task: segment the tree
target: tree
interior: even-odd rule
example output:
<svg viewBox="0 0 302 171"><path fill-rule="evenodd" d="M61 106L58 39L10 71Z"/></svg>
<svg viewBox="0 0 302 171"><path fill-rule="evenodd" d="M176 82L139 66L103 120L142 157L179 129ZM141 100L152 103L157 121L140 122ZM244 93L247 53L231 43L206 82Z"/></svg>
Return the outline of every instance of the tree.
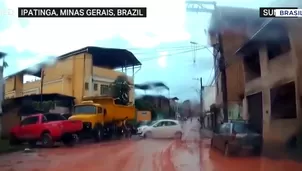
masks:
<svg viewBox="0 0 302 171"><path fill-rule="evenodd" d="M1 69L3 69L8 67L8 64L5 60L5 58L6 54L2 52L0 52L0 59L3 59L3 63L1 67ZM2 68L2 67L3 67L4 68Z"/></svg>
<svg viewBox="0 0 302 171"><path fill-rule="evenodd" d="M111 91L111 94L114 99L116 104L127 105L129 104L129 92L131 89L131 84L128 79L127 76L123 75L119 75L111 85L110 87Z"/></svg>

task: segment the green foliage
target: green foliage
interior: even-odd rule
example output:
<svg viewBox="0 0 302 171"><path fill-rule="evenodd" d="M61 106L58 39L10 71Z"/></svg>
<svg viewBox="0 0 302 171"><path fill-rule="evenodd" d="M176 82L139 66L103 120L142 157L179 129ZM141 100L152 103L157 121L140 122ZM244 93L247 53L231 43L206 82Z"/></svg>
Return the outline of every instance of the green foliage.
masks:
<svg viewBox="0 0 302 171"><path fill-rule="evenodd" d="M135 106L137 110L146 110L150 111L154 109L154 107L151 102L143 100L144 99L136 99L135 102Z"/></svg>
<svg viewBox="0 0 302 171"><path fill-rule="evenodd" d="M3 63L3 68L7 68L9 66L7 62L5 60Z"/></svg>
<svg viewBox="0 0 302 171"><path fill-rule="evenodd" d="M130 104L129 103L129 92L131 88L131 85L129 81L128 80L127 76L123 75L120 76L119 75L111 85L110 88L112 97L116 99L117 100L115 100L117 104L126 105Z"/></svg>
<svg viewBox="0 0 302 171"><path fill-rule="evenodd" d="M43 111L47 112L52 109L54 109L55 105L55 101L43 101L42 103L40 102L33 102L32 104L34 108L34 109Z"/></svg>

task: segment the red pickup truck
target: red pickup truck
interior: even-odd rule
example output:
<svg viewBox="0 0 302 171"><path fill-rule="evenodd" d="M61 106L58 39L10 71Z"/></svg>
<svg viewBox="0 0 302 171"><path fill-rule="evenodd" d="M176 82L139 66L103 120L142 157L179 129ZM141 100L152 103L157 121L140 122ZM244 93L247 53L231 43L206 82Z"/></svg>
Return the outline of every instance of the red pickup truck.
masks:
<svg viewBox="0 0 302 171"><path fill-rule="evenodd" d="M46 114L39 114L31 115L27 117L21 121L20 125L17 126L11 129L10 136L10 141L11 145L15 145L19 144L23 142L29 142L30 145L36 145L36 141L41 141L43 147L52 147L56 141L62 141L66 145L70 146L75 144L78 139L77 133L81 131L83 127L82 121L74 121L68 120L60 114L48 113Z"/></svg>

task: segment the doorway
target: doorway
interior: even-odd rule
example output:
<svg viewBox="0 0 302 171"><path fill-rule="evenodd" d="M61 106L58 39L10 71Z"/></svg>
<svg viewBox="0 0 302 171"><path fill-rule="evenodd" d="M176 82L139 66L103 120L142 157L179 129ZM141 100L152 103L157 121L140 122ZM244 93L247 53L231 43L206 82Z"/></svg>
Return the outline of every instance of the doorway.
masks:
<svg viewBox="0 0 302 171"><path fill-rule="evenodd" d="M263 130L262 131L263 125L263 111L262 96L262 92L260 92L255 94L247 96L248 109L249 117L249 123L251 127L250 129L253 131L258 132L256 133L262 134Z"/></svg>

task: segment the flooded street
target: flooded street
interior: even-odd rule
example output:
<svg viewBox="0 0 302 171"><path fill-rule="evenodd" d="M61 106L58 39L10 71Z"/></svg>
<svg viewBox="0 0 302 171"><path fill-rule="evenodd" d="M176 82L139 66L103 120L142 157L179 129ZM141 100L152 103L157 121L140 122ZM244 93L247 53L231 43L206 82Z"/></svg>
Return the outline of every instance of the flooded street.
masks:
<svg viewBox="0 0 302 171"><path fill-rule="evenodd" d="M71 148L62 147L51 149L38 149L32 153L17 152L0 156L0 171L64 171L68 170L77 171L87 170L92 171L108 170L113 171L202 171L240 171L244 170L249 171L284 171L289 169L292 171L301 171L302 164L284 160L271 160L266 158L254 157L225 157L219 152L215 150L210 150L209 140L197 141L200 132L196 131L197 126L197 122L193 121L193 123L188 123L184 126L185 132L184 141L168 140L151 140L147 139L139 140L127 140L107 142L96 144L91 143L81 144Z"/></svg>

